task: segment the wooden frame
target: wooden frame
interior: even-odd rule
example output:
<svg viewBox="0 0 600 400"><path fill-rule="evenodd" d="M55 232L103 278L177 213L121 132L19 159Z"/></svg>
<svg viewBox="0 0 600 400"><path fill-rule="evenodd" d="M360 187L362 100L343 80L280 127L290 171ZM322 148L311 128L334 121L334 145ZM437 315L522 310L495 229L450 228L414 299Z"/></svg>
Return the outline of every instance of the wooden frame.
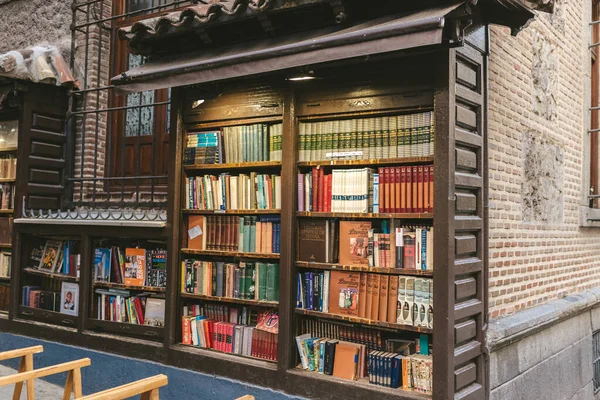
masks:
<svg viewBox="0 0 600 400"><path fill-rule="evenodd" d="M43 346L39 345L30 347L7 351L0 353L0 361L16 358L21 358L17 373L28 372L34 370L33 359L33 354L35 354L43 352ZM17 400L20 399L23 385L23 381L15 383L13 395L13 400ZM27 379L27 397L34 393L34 379Z"/></svg>
<svg viewBox="0 0 600 400"><path fill-rule="evenodd" d="M159 400L159 388L168 385L168 379L166 375L161 374L155 376L139 380L134 382L93 394L80 397L81 400L121 400L129 398L133 396L140 395L140 400Z"/></svg>

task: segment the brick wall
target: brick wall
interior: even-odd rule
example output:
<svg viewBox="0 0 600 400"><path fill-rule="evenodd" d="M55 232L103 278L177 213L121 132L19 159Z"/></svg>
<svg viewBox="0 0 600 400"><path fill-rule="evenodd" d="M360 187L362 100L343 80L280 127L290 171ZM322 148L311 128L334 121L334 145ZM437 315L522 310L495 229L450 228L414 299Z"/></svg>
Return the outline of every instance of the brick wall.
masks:
<svg viewBox="0 0 600 400"><path fill-rule="evenodd" d="M584 194L589 186L587 159L589 153L587 129L588 124L590 56L587 48L589 41L590 0L557 0L557 11L552 17L540 12L540 17L516 37L511 37L509 30L498 27L491 27L491 51L489 69L489 166L490 268L489 302L491 318L505 315L600 285L600 228L580 228L579 207L585 204Z"/></svg>

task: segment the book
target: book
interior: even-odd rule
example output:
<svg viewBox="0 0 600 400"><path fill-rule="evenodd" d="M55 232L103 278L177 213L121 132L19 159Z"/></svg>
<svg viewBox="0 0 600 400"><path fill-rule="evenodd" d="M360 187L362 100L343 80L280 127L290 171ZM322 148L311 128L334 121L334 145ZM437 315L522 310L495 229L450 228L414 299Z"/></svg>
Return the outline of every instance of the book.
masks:
<svg viewBox="0 0 600 400"><path fill-rule="evenodd" d="M96 248L95 251L94 262L95 280L98 281L108 282L110 278L111 262L112 253L112 249L108 248Z"/></svg>
<svg viewBox="0 0 600 400"><path fill-rule="evenodd" d="M144 325L148 325L160 327L164 326L165 304L165 299L153 298L146 298L146 303L144 317Z"/></svg>
<svg viewBox="0 0 600 400"><path fill-rule="evenodd" d="M125 248L125 269L124 282L126 285L139 286L143 286L146 279L146 250L137 248Z"/></svg>
<svg viewBox="0 0 600 400"><path fill-rule="evenodd" d="M79 293L79 285L76 283L66 282L62 282L61 287L61 303L60 312L66 314L76 316L78 315Z"/></svg>
<svg viewBox="0 0 600 400"><path fill-rule="evenodd" d="M371 222L365 221L340 221L339 226L339 263L343 265L368 265L368 232L371 227Z"/></svg>
<svg viewBox="0 0 600 400"><path fill-rule="evenodd" d="M301 219L298 223L298 258L300 261L319 262L325 263L329 261L329 220L313 220Z"/></svg>
<svg viewBox="0 0 600 400"><path fill-rule="evenodd" d="M331 271L329 287L329 312L333 314L358 316L359 287L360 285L360 274L353 272Z"/></svg>
<svg viewBox="0 0 600 400"><path fill-rule="evenodd" d="M63 245L62 241L51 240L47 240L44 248L43 255L40 261L38 269L49 272L55 272L60 255L62 251L62 247Z"/></svg>
<svg viewBox="0 0 600 400"><path fill-rule="evenodd" d="M332 375L339 378L354 380L358 379L358 364L359 348L354 344L343 342L339 342L336 346L334 363Z"/></svg>

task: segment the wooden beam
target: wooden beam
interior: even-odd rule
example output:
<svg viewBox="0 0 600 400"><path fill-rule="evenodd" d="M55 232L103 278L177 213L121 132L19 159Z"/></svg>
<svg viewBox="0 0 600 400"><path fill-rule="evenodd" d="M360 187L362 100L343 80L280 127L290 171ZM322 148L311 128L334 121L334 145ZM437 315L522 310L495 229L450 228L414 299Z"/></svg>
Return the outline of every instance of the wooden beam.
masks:
<svg viewBox="0 0 600 400"><path fill-rule="evenodd" d="M43 352L43 346L39 345L25 348L18 349L2 352L0 354L0 361L16 358Z"/></svg>
<svg viewBox="0 0 600 400"><path fill-rule="evenodd" d="M30 371L15 374L3 377L0 377L0 387L3 386L38 378L44 377L77 369L91 365L91 361L88 357L83 359L77 360L55 365Z"/></svg>
<svg viewBox="0 0 600 400"><path fill-rule="evenodd" d="M166 386L168 382L167 376L162 374L140 380L114 388L79 398L81 400L119 400L126 399L133 396L141 395L141 399L152 400L159 400L158 388Z"/></svg>

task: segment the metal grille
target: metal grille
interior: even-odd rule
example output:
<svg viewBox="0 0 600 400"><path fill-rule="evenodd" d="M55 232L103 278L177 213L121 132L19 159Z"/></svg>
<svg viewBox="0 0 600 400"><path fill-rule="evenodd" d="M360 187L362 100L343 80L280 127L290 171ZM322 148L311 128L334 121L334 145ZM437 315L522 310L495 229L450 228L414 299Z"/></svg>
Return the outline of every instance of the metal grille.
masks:
<svg viewBox="0 0 600 400"><path fill-rule="evenodd" d="M62 211L44 215L42 211L23 210L27 217L52 217L59 218L63 215L77 215L80 219L90 215L102 216L109 215L113 218L127 218L122 215L147 215L148 209L165 217L168 175L167 171L170 99L170 90L144 92L120 96L116 94L109 79L127 69L145 62L144 57L127 54L126 43L119 40L117 33L119 27L130 25L141 18L146 18L190 4L192 1L148 0L74 0L73 8L71 66L79 83L79 90L72 91L68 118L69 166L67 172L67 193L71 194ZM118 209L143 210L132 213L106 213Z"/></svg>
<svg viewBox="0 0 600 400"><path fill-rule="evenodd" d="M600 331L598 331L593 334L593 353L594 383L594 392L597 393L600 391Z"/></svg>

